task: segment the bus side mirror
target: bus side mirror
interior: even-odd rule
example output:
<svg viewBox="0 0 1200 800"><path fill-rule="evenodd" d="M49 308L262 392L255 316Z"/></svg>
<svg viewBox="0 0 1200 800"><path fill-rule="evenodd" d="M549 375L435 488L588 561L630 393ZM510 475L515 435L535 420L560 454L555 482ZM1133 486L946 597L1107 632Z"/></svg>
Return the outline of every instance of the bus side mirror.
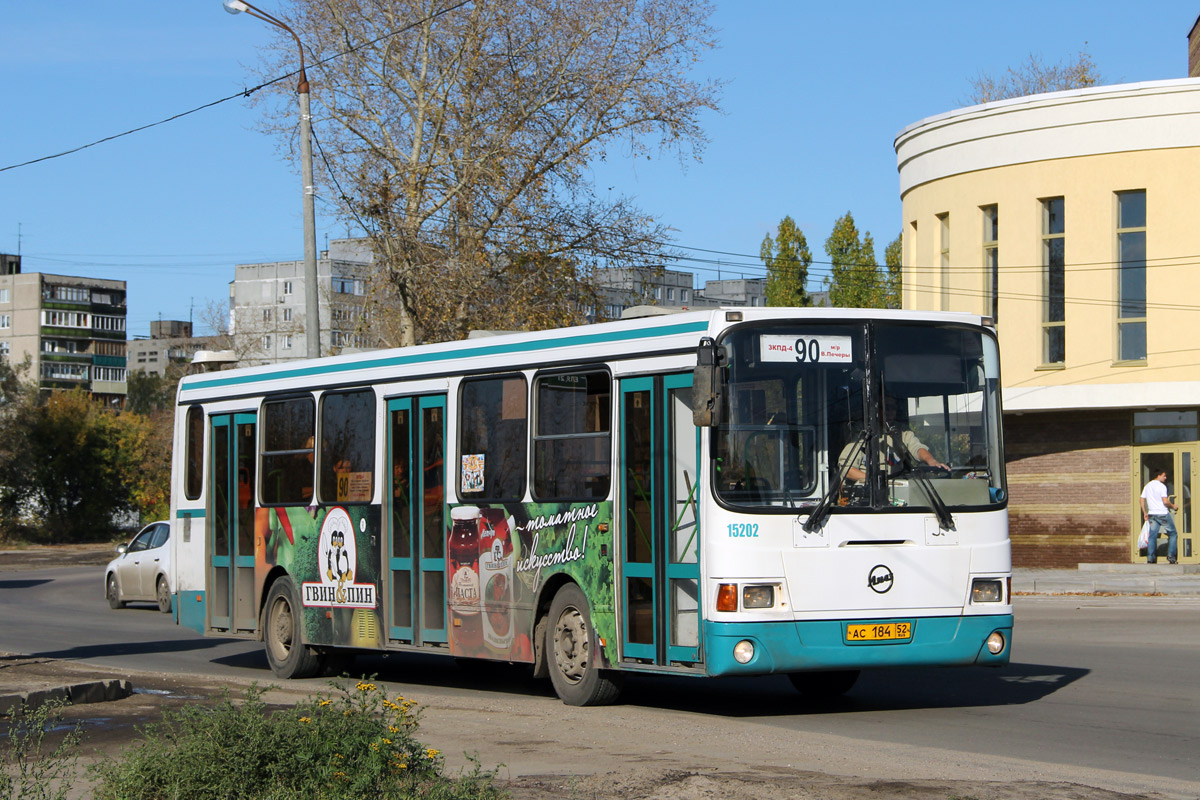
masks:
<svg viewBox="0 0 1200 800"><path fill-rule="evenodd" d="M712 427L719 423L722 369L728 363L724 348L719 347L711 337L702 337L697 350L697 363L693 377L693 422L698 427Z"/></svg>

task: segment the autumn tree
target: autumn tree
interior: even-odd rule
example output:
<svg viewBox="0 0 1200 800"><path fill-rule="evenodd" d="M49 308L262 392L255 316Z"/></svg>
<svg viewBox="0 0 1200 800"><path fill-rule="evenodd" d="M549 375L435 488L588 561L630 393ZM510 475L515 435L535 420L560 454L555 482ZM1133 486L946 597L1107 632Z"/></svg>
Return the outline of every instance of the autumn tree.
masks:
<svg viewBox="0 0 1200 800"><path fill-rule="evenodd" d="M1010 67L1002 74L981 73L970 80L971 90L967 100L970 105L1049 92L1090 87L1102 84L1104 80L1094 63L1085 43L1084 47L1073 59L1048 65L1037 55L1031 54L1018 67Z"/></svg>
<svg viewBox="0 0 1200 800"><path fill-rule="evenodd" d="M695 62L715 44L710 4L700 0L335 0L294 0L278 15L294 27L308 49L318 160L346 218L368 231L381 284L371 288L371 318L386 345L459 338L472 328L495 327L494 313L528 328L581 320L589 302L592 271L598 266L653 266L665 260L667 229L626 199L598 195L590 180L589 163L609 157L641 158L665 151L682 159L698 155L705 141L698 118L704 109L716 109L719 84L691 79ZM273 77L295 69L295 49L281 34L264 56L263 75ZM295 123L294 101L280 94L265 123L290 143Z"/></svg>
<svg viewBox="0 0 1200 800"><path fill-rule="evenodd" d="M825 251L831 261L831 275L826 281L831 305L835 307L851 307L874 308L882 307L885 300L884 283L875 259L874 240L869 231L861 236L850 211L837 220L832 231L825 244Z"/></svg>
<svg viewBox="0 0 1200 800"><path fill-rule="evenodd" d="M885 249L884 256L886 271L884 282L884 307L892 309L902 309L902 248L903 236L902 231Z"/></svg>
<svg viewBox="0 0 1200 800"><path fill-rule="evenodd" d="M806 289L807 273L813 260L803 231L798 228L790 216L786 216L779 222L775 239L766 234L760 248L760 256L767 269L766 298L767 306L784 307L800 307L812 305Z"/></svg>

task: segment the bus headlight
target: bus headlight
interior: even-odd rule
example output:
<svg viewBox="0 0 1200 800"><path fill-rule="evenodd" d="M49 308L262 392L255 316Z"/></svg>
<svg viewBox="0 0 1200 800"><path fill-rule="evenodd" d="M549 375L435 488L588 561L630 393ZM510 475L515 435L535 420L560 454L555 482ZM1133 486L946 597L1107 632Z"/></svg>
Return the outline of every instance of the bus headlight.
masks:
<svg viewBox="0 0 1200 800"><path fill-rule="evenodd" d="M976 579L972 581L971 603L998 603L1003 601L1003 582L999 579Z"/></svg>
<svg viewBox="0 0 1200 800"><path fill-rule="evenodd" d="M733 653L734 659L740 664L745 664L752 660L754 656L754 646L752 642L748 640L741 640L734 646Z"/></svg>
<svg viewBox="0 0 1200 800"><path fill-rule="evenodd" d="M986 641L986 645L990 653L994 655L1000 654L1006 648L1006 643L1004 635L997 630L991 633Z"/></svg>
<svg viewBox="0 0 1200 800"><path fill-rule="evenodd" d="M750 585L743 587L742 593L742 604L744 609L752 609L769 608L774 606L774 586L770 585Z"/></svg>

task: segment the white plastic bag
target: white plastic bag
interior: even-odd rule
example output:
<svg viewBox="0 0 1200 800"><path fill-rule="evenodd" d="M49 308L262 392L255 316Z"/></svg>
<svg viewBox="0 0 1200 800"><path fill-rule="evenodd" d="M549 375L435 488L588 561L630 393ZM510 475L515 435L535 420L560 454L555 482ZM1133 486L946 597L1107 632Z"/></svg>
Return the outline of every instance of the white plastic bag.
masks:
<svg viewBox="0 0 1200 800"><path fill-rule="evenodd" d="M1138 545L1139 551L1148 548L1149 538L1149 523L1147 520L1143 525L1139 534Z"/></svg>

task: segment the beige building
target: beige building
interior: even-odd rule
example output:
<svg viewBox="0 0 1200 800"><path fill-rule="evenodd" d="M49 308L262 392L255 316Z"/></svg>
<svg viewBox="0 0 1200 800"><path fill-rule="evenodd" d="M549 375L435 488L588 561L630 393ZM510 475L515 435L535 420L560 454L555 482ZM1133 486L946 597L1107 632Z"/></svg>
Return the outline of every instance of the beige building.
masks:
<svg viewBox="0 0 1200 800"><path fill-rule="evenodd" d="M1140 561L1135 540L1143 519L1136 498L1156 467L1169 469L1169 488L1182 507L1177 516L1180 562L1200 563L1200 545L1191 498L1200 466L1200 229L1195 212L1200 189L1200 79L1183 79L1050 93L960 109L920 121L904 129L896 140L903 212L904 307L958 310L994 316L1000 336L1014 562L1025 567Z"/></svg>
<svg viewBox="0 0 1200 800"><path fill-rule="evenodd" d="M39 273L20 273L20 256L2 255L0 259L0 355L14 365L22 365L28 357L31 371L23 377L36 382L41 390L81 389L112 405L123 405L126 394L126 285L124 281L85 278Z"/></svg>

